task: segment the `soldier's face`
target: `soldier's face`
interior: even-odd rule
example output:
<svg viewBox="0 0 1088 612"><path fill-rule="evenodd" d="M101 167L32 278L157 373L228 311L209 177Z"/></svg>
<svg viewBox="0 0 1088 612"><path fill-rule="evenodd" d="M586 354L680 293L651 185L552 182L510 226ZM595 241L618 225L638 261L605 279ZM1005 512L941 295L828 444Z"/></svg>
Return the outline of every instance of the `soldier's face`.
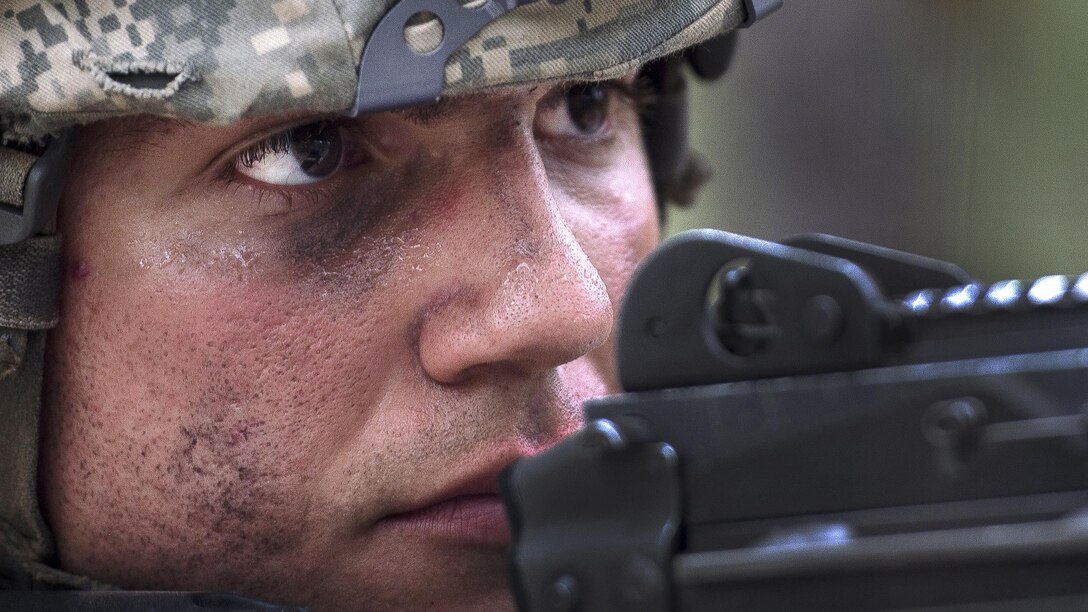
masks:
<svg viewBox="0 0 1088 612"><path fill-rule="evenodd" d="M232 591L329 610L429 607L487 609L510 605L504 566L509 537L496 491L496 475L509 461L541 451L580 425L580 402L614 388L610 337L619 301L635 266L656 243L659 228L633 101L606 86L543 86L454 99L435 106L350 120L291 117L215 127L178 122L114 121L83 129L63 206L61 229L67 241L63 322L50 339L41 488L63 568L128 588Z"/></svg>

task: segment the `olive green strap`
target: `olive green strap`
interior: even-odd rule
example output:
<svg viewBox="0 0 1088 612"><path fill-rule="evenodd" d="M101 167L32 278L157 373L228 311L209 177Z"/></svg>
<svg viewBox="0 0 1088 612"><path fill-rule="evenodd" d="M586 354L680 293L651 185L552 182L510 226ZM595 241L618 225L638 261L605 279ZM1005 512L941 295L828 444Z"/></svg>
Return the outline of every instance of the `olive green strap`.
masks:
<svg viewBox="0 0 1088 612"><path fill-rule="evenodd" d="M0 246L0 441L0 522L0 588L30 588L46 582L61 583L66 579L50 580L54 574L63 574L47 567L54 554L51 535L40 514L37 492L37 458L46 330L55 326L59 318L60 256L61 240L59 235L33 237L15 244ZM77 583L78 578L66 578Z"/></svg>
<svg viewBox="0 0 1088 612"><path fill-rule="evenodd" d="M73 150L72 132L64 132L56 135L38 156L14 148L0 146L0 245L16 244L36 235L49 233L64 188Z"/></svg>
<svg viewBox="0 0 1088 612"><path fill-rule="evenodd" d="M47 330L57 324L59 310L60 264L60 236L37 236L13 245L0 246L0 467L0 554L0 589L80 588L110 588L87 578L70 574L50 566L55 562L55 551L51 533L41 516L37 491L39 424L39 413L42 402L44 359Z"/></svg>
<svg viewBox="0 0 1088 612"><path fill-rule="evenodd" d="M50 329L57 324L59 317L61 239L59 235L34 237L12 245L0 245L0 381L14 374L23 366L28 349L28 332ZM0 393L0 407L5 406L7 398L15 397L14 392Z"/></svg>
<svg viewBox="0 0 1088 612"><path fill-rule="evenodd" d="M4 411L0 418L0 436L6 447L1 451L3 468L0 472L0 575L0 586L7 588L29 588L30 574L28 566L53 555L52 539L40 514L37 496L37 459L39 415L45 333L0 329L0 343L14 342L19 365L0 379L0 407Z"/></svg>
<svg viewBox="0 0 1088 612"><path fill-rule="evenodd" d="M46 332L0 329L0 348L8 346L18 358L17 366L0 376L0 455L0 539L0 589L93 589L112 588L88 578L71 574L55 568L56 554L52 535L41 514L37 489L38 475L39 409L41 403Z"/></svg>
<svg viewBox="0 0 1088 612"><path fill-rule="evenodd" d="M0 245L0 327L24 330L45 330L56 326L59 315L59 304L61 256L61 240L59 235L33 237L12 245Z"/></svg>
<svg viewBox="0 0 1088 612"><path fill-rule="evenodd" d="M17 207L22 207L23 199L23 188L31 168L39 157L7 147L0 147L0 203Z"/></svg>

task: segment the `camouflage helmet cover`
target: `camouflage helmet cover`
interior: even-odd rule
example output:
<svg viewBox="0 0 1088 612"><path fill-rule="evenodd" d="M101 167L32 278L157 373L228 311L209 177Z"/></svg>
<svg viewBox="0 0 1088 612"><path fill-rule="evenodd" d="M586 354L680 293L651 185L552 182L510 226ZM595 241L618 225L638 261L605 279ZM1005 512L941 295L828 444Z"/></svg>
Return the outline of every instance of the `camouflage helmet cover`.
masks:
<svg viewBox="0 0 1088 612"><path fill-rule="evenodd" d="M23 0L10 4L0 14L0 113L6 140L34 140L72 125L118 116L141 113L226 124L240 118L294 110L340 112L350 109L367 82L359 83L359 62L369 37L394 2L330 0L70 0L59 1ZM450 94L564 78L608 79L647 61L684 48L736 27L745 18L742 0L568 0L558 4L541 1L518 7L493 21L451 55L445 65L443 93ZM406 37L426 36L426 24L405 29ZM141 77L158 77L155 88L133 82ZM490 0L461 2L470 8Z"/></svg>

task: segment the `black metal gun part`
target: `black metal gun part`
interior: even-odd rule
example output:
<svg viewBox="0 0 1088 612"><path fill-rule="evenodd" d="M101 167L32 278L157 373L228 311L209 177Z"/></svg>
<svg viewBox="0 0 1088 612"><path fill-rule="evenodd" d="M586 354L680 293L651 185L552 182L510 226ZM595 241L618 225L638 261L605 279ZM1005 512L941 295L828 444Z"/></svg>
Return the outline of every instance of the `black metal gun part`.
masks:
<svg viewBox="0 0 1088 612"><path fill-rule="evenodd" d="M635 277L621 316L618 341L620 376L625 393L586 403L587 427L545 454L518 462L505 473L502 487L516 538L510 564L514 590L521 610L1087 610L1088 593L1088 275L982 284L951 264L837 238L815 235L777 244L710 229L674 237L647 261Z"/></svg>

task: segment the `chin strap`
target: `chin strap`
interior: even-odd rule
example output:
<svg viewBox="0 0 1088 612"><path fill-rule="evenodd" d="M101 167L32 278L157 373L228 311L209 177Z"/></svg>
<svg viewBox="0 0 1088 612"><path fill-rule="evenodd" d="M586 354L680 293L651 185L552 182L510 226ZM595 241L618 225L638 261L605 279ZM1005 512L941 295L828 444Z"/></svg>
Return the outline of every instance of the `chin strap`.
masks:
<svg viewBox="0 0 1088 612"><path fill-rule="evenodd" d="M5 442L0 453L0 557L0 586L7 588L33 588L36 584L37 566L54 555L52 539L40 513L37 495L37 459L43 364L46 330L54 326L58 317L60 238L56 235L28 239L16 244L0 246L0 439Z"/></svg>
<svg viewBox="0 0 1088 612"><path fill-rule="evenodd" d="M46 230L54 218L70 164L72 145L71 132L64 132L55 137L39 156L12 146L0 146L0 245L15 245Z"/></svg>
<svg viewBox="0 0 1088 612"><path fill-rule="evenodd" d="M70 575L48 566L55 556L54 542L40 511L37 492L39 419L43 389L43 374L46 333L58 323L61 271L61 239L58 234L40 235L52 222L68 168L69 140L67 136L56 139L40 156L10 147L0 147L0 442L0 578L0 588L94 588L100 586L88 579Z"/></svg>
<svg viewBox="0 0 1088 612"><path fill-rule="evenodd" d="M0 328L29 331L46 330L55 327L59 319L60 273L60 256L61 240L59 235L51 234L26 239L18 243L0 246ZM0 375L4 367L0 365Z"/></svg>
<svg viewBox="0 0 1088 612"><path fill-rule="evenodd" d="M688 103L685 67L689 66L694 75L705 81L717 80L725 74L736 49L738 34L735 30L723 34L690 48L681 54L666 57L647 64L641 75L648 80L655 94L653 107L642 123L643 134L663 222L668 203L684 208L693 204L698 192L713 177L711 167L700 154L690 147L688 137ZM783 0L744 0L745 18L740 27L746 28L782 7Z"/></svg>
<svg viewBox="0 0 1088 612"><path fill-rule="evenodd" d="M711 167L699 153L691 148L689 141L689 120L687 86L687 66L698 77L705 81L717 80L726 72L736 46L737 33L732 31L693 47L682 54L666 57L646 65L641 72L641 77L647 80L654 94L652 107L642 120L643 137L663 221L668 203L684 208L693 204L699 191L712 177Z"/></svg>

